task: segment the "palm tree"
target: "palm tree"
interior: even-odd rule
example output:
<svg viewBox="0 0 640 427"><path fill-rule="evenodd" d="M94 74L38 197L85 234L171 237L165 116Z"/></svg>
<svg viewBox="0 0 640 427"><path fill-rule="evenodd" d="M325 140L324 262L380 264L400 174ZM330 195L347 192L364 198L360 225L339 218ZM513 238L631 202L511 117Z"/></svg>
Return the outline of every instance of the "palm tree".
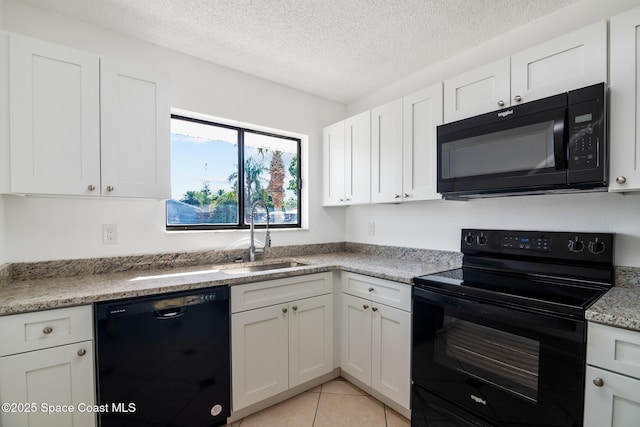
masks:
<svg viewBox="0 0 640 427"><path fill-rule="evenodd" d="M285 193L284 185L285 175L285 170L281 151L273 151L273 153L269 168L270 180L267 189L272 198L275 211L281 211Z"/></svg>

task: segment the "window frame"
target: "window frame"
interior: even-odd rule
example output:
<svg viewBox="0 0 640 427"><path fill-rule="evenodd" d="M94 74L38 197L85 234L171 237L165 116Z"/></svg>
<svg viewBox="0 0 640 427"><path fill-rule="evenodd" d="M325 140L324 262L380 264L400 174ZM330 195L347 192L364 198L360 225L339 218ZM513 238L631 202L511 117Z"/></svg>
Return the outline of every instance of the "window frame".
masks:
<svg viewBox="0 0 640 427"><path fill-rule="evenodd" d="M238 218L238 224L184 224L180 225L172 224L168 224L168 212L167 201L165 201L165 225L166 231L199 231L222 230L245 230L250 228L250 224L244 224L245 212L245 195L244 150L245 132L261 135L294 141L298 144L296 153L297 159L297 223L275 224L269 222L269 229L302 229L302 161L301 157L302 145L302 140L301 138L255 129L249 127L237 126L210 120L186 116L182 114L172 113L171 119L183 120L201 124L225 128L234 130L238 132ZM264 228L266 224L256 224L255 228Z"/></svg>

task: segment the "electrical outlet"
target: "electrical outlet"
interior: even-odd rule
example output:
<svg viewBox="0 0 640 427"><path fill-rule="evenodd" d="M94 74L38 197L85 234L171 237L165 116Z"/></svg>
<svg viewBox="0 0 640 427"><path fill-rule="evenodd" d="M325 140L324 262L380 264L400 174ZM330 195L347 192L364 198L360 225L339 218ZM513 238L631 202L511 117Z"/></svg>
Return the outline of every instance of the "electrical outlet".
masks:
<svg viewBox="0 0 640 427"><path fill-rule="evenodd" d="M368 223L368 235L370 236L374 236L375 234L375 221L374 223L373 221Z"/></svg>
<svg viewBox="0 0 640 427"><path fill-rule="evenodd" d="M103 244L118 244L118 232L116 224L103 224Z"/></svg>

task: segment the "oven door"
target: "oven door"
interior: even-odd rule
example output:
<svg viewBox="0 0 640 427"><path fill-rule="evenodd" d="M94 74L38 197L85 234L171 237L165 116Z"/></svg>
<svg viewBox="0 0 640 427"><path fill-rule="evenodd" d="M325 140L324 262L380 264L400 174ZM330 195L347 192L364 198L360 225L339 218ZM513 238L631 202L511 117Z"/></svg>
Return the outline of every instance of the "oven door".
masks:
<svg viewBox="0 0 640 427"><path fill-rule="evenodd" d="M567 185L567 96L564 94L515 107L439 126L437 130L437 190L447 198L466 197L525 191L542 191Z"/></svg>
<svg viewBox="0 0 640 427"><path fill-rule="evenodd" d="M585 349L585 329L584 322L494 305L442 294L414 287L412 369L412 426L426 426L443 417L456 416L456 422L450 425L463 425L486 426L582 426Z"/></svg>

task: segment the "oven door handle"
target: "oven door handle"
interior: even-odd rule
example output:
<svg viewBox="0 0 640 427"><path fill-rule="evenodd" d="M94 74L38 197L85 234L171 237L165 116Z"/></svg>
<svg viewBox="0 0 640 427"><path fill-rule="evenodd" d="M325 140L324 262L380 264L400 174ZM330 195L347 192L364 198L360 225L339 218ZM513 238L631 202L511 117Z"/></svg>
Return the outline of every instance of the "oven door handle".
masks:
<svg viewBox="0 0 640 427"><path fill-rule="evenodd" d="M557 113L553 123L554 154L555 168L557 170L566 170L568 166L567 157L568 144L566 141L567 130L566 125L567 117L567 113L566 109L562 109Z"/></svg>
<svg viewBox="0 0 640 427"><path fill-rule="evenodd" d="M520 327L527 325L530 329L546 335L560 337L577 341L583 340L584 332L584 320L563 318L552 315L545 315L514 308L509 308L487 303L444 294L420 288L414 286L414 301L419 300L450 310L457 313L463 313L476 319L486 319L492 322L498 322L505 325Z"/></svg>

